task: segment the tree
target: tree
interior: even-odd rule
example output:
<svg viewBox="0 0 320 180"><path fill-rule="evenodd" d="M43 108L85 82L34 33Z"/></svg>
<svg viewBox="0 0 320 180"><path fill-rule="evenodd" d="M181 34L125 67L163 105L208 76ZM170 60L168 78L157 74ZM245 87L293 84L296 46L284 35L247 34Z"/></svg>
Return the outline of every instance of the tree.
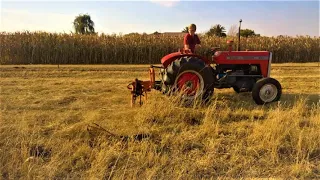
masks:
<svg viewBox="0 0 320 180"><path fill-rule="evenodd" d="M186 33L190 32L189 31L189 27L185 27L181 32Z"/></svg>
<svg viewBox="0 0 320 180"><path fill-rule="evenodd" d="M255 36L260 36L260 34L255 34L254 30L248 29L241 29L240 32L240 36L244 37ZM238 36L238 33L237 34Z"/></svg>
<svg viewBox="0 0 320 180"><path fill-rule="evenodd" d="M94 23L91 19L90 15L86 14L82 15L81 13L80 15L76 16L73 23L75 31L78 34L95 34Z"/></svg>
<svg viewBox="0 0 320 180"><path fill-rule="evenodd" d="M238 28L237 25L232 25L229 30L227 35L230 36L236 36L238 32Z"/></svg>
<svg viewBox="0 0 320 180"><path fill-rule="evenodd" d="M132 32L124 35L125 36L139 36L142 35L137 32Z"/></svg>
<svg viewBox="0 0 320 180"><path fill-rule="evenodd" d="M216 25L211 27L207 33L206 31L206 35L211 36L226 37L225 28L226 27L224 27L219 24Z"/></svg>

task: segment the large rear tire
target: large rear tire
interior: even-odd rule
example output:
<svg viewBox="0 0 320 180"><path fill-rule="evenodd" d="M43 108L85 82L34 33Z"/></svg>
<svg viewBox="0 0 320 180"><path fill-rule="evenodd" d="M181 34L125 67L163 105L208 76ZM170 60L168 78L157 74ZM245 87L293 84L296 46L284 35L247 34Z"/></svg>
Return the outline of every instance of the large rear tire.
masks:
<svg viewBox="0 0 320 180"><path fill-rule="evenodd" d="M270 78L263 78L259 80L258 80L254 86L252 90L252 96L256 104L260 105L269 103L274 102L279 100L282 94L282 89L281 85L276 79Z"/></svg>
<svg viewBox="0 0 320 180"><path fill-rule="evenodd" d="M203 102L208 102L213 94L214 90L214 71L212 67L207 65L201 60L196 57L182 57L174 61L167 67L166 72L164 76L164 81L165 89L171 94L181 93L181 101L192 103L196 101L194 100L199 100Z"/></svg>

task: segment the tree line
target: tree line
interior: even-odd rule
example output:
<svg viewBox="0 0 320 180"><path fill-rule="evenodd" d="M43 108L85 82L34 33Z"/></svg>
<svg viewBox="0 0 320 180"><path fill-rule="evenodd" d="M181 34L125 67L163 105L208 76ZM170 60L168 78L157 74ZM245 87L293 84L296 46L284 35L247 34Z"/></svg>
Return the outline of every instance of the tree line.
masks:
<svg viewBox="0 0 320 180"><path fill-rule="evenodd" d="M88 14L78 14L80 15L76 16L73 22L75 33L80 34L96 34L94 26L95 26L95 24L91 18L92 17ZM226 32L226 28L219 24L217 24L213 26L205 33L205 35L210 36L222 37L231 36L238 36L238 28L234 25L231 26L228 32L228 35ZM260 36L260 34L256 34L254 30L248 29L241 29L240 32L240 36L245 37ZM180 32L188 33L188 27L186 27ZM160 33L156 31L152 34L160 34Z"/></svg>
<svg viewBox="0 0 320 180"><path fill-rule="evenodd" d="M204 34L208 36L226 37L227 35L230 36L238 36L238 29L235 24L231 26L228 32L228 35L226 32L226 28L223 26L219 24L217 24L213 26ZM260 34L256 34L254 30L248 29L241 29L240 32L240 36L245 37L256 36L260 36ZM188 31L188 27L186 27L180 32L183 32L187 33Z"/></svg>

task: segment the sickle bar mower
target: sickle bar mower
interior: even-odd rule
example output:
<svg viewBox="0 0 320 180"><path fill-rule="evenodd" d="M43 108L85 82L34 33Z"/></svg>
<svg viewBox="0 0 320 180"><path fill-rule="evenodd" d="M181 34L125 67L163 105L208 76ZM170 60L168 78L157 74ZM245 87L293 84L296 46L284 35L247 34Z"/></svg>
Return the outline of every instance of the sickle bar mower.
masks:
<svg viewBox="0 0 320 180"><path fill-rule="evenodd" d="M131 107L133 107L136 103L137 98L139 99L139 103L140 107L143 103L142 98L143 95L146 102L147 100L147 92L150 92L153 87L154 89L155 85L155 74L154 67L152 64L149 69L149 73L150 79L149 81L142 81L137 79L137 78L127 86L131 93Z"/></svg>

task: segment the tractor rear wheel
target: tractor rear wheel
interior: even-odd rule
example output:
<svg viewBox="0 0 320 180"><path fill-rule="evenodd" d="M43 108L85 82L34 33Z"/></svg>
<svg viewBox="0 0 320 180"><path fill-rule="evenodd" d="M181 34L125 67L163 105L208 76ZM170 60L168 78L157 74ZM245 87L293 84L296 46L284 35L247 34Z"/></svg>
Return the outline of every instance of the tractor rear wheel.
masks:
<svg viewBox="0 0 320 180"><path fill-rule="evenodd" d="M282 93L282 89L281 85L276 79L270 78L263 78L259 80L258 80L254 86L252 90L252 96L256 104L260 105L277 101L280 99Z"/></svg>
<svg viewBox="0 0 320 180"><path fill-rule="evenodd" d="M207 102L213 94L214 90L214 71L212 67L207 65L201 60L196 57L183 57L174 61L167 67L166 72L164 78L164 83L168 91L169 89L169 94L174 93L180 93L181 97L181 100L191 103L195 101L195 100L199 100L203 102Z"/></svg>

